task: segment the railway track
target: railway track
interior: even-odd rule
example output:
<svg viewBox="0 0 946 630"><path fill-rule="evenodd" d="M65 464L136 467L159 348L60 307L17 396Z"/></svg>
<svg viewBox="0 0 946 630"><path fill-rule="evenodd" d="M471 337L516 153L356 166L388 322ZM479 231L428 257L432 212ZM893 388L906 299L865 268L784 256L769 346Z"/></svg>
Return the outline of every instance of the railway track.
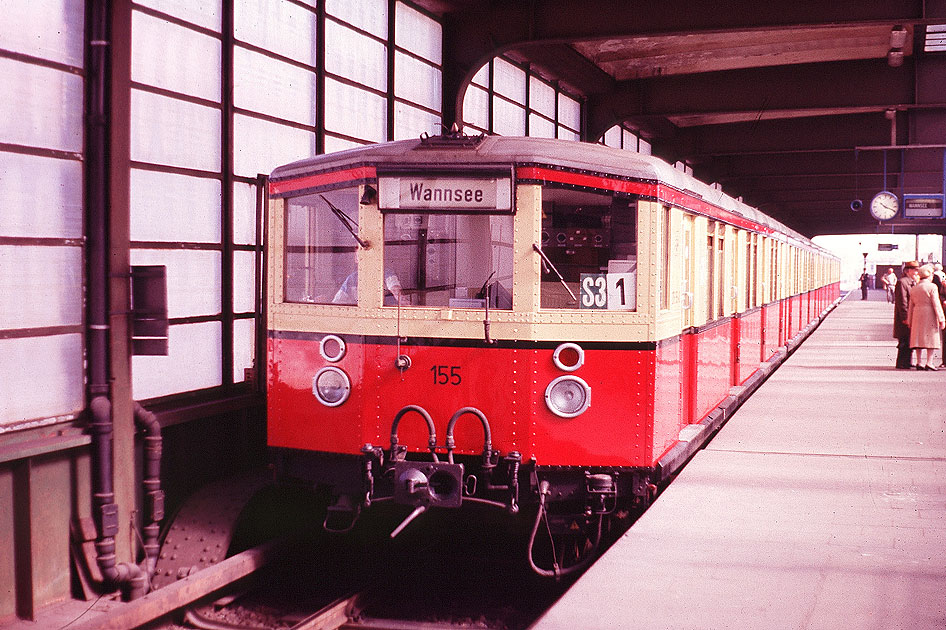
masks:
<svg viewBox="0 0 946 630"><path fill-rule="evenodd" d="M296 621L293 615L282 616L278 619L261 619L258 615L254 623L247 621L240 623L225 620L228 616L205 610L188 610L184 616L184 628L195 628L199 630L251 630L267 628L276 628L288 630L467 630L479 628L505 628L509 626L492 624L484 620L477 621L467 618L437 621L387 618L374 617L366 613L365 608L369 605L371 598L370 592L366 591L337 599L318 611Z"/></svg>
<svg viewBox="0 0 946 630"><path fill-rule="evenodd" d="M447 516L445 520L419 524L394 545L342 546L335 537L321 542L294 543L288 551L229 586L211 592L164 616L163 630L194 628L206 630L336 630L432 630L465 629L518 630L526 628L561 596L568 584L537 577L520 561L522 542L492 529L482 531L480 541ZM210 569L190 575L185 581L196 581ZM156 596L162 591L180 586L173 584L151 594Z"/></svg>
<svg viewBox="0 0 946 630"><path fill-rule="evenodd" d="M181 624L165 626L170 629L195 628L206 630L225 630L265 628L277 630L423 630L474 629L517 630L528 627L564 591L565 585L537 579L523 587L523 579L531 577L511 570L508 566L487 568L488 560L467 562L465 578L457 578L456 563L434 568L426 561L401 570L393 563L382 576L376 571L377 567L365 568L361 585L342 593L352 582L335 574L337 567L313 564L301 570L292 563L277 569L280 575L267 570L268 578L256 580L252 589L236 596L188 611ZM347 570L355 575L361 568L352 565Z"/></svg>
<svg viewBox="0 0 946 630"><path fill-rule="evenodd" d="M490 523L446 509L419 519L393 541L386 534L402 519L398 512L346 538L323 534L281 538L247 550L167 584L134 602L118 604L103 614L86 618L69 630L121 628L230 630L363 629L417 630L486 628L498 630L517 630L528 627L563 593L569 582L559 583L533 574L522 559L525 553L522 530L503 527L503 518Z"/></svg>

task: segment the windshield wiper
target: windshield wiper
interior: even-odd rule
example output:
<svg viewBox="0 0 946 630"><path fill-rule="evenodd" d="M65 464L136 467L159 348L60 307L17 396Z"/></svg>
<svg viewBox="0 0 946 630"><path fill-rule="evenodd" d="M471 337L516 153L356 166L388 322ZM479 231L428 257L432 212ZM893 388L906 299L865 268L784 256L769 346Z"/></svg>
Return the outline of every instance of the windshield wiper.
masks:
<svg viewBox="0 0 946 630"><path fill-rule="evenodd" d="M332 212L336 217L350 233L362 248L367 249L369 246L369 242L359 237L355 228L359 225L350 217L340 209L330 202L325 196L320 194L319 195L328 206Z"/></svg>
<svg viewBox="0 0 946 630"><path fill-rule="evenodd" d="M571 297L573 301L578 302L577 298L569 287L561 274L547 256L537 244L533 243L533 248L540 256L543 263L543 267L546 272L552 271L557 277L559 281Z"/></svg>
<svg viewBox="0 0 946 630"><path fill-rule="evenodd" d="M496 272L492 271L475 297L480 298L481 294L484 297L485 309L484 330L485 342L490 345L495 344L495 340L491 339L490 332L489 307L491 282Z"/></svg>

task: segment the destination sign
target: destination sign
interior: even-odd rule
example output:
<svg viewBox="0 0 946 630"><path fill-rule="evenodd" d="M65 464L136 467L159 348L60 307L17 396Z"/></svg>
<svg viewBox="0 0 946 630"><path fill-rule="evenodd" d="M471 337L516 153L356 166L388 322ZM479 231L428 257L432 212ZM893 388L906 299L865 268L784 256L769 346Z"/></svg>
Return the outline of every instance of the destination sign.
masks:
<svg viewBox="0 0 946 630"><path fill-rule="evenodd" d="M420 211L443 210L462 212L488 212L492 211L507 212L512 211L512 178L475 178L424 176L407 175L394 177L379 177L379 203L381 210L396 211Z"/></svg>
<svg viewBox="0 0 946 630"><path fill-rule="evenodd" d="M903 214L905 218L942 218L944 215L943 195L933 194L928 195L914 194L904 194L904 209Z"/></svg>

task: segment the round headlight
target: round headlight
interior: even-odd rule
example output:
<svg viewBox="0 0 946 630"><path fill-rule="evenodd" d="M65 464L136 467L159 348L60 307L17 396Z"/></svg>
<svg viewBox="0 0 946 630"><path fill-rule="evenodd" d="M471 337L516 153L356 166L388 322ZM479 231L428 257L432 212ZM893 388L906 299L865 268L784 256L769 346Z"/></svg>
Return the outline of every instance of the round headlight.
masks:
<svg viewBox="0 0 946 630"><path fill-rule="evenodd" d="M571 372L576 370L582 366L584 361L584 351L578 344L572 343L565 343L558 346L553 353L553 363L560 369L567 372Z"/></svg>
<svg viewBox="0 0 946 630"><path fill-rule="evenodd" d="M346 373L337 367L329 366L319 370L313 379L313 393L322 404L331 407L339 406L348 399L351 389L351 383Z"/></svg>
<svg viewBox="0 0 946 630"><path fill-rule="evenodd" d="M336 335L327 335L320 341L320 353L323 358L330 362L338 362L345 356L346 348L346 344L342 338Z"/></svg>
<svg viewBox="0 0 946 630"><path fill-rule="evenodd" d="M561 417L569 418L577 416L584 412L591 405L591 389L584 380L576 376L564 375L553 380L548 386L545 392L545 402L552 413Z"/></svg>

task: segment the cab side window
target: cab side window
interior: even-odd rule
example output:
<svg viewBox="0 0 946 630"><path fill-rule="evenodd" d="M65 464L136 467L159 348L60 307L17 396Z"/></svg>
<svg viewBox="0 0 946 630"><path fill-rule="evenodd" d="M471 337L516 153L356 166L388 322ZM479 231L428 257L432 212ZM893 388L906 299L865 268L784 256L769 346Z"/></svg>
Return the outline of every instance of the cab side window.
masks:
<svg viewBox="0 0 946 630"><path fill-rule="evenodd" d="M637 199L612 194L562 189L547 186L543 188L541 249L556 269L543 265L540 293L541 309L567 309L588 308L618 310L635 310L637 289ZM562 274L563 281L559 280L555 270Z"/></svg>
<svg viewBox="0 0 946 630"><path fill-rule="evenodd" d="M285 301L292 302L350 305L357 304L358 279L357 266L358 243L349 228L355 229L356 234L359 207L356 187L288 199L285 230Z"/></svg>

